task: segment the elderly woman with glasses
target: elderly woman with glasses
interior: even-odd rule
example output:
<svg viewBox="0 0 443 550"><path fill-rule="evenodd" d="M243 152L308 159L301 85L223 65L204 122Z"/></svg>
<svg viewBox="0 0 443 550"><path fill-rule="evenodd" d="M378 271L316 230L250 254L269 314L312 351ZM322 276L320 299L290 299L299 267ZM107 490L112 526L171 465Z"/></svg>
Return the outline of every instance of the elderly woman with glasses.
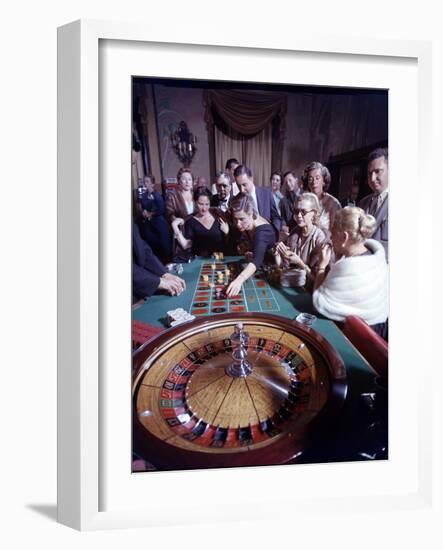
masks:
<svg viewBox="0 0 443 550"><path fill-rule="evenodd" d="M280 241L275 248L275 260L277 265L286 269L294 267L304 270L308 280L314 278L317 266L320 260L322 247L326 245L328 241L324 231L318 227L319 216L321 211L321 207L316 195L312 193L304 193L296 200L293 211L293 220L292 229L288 237L285 242Z"/></svg>

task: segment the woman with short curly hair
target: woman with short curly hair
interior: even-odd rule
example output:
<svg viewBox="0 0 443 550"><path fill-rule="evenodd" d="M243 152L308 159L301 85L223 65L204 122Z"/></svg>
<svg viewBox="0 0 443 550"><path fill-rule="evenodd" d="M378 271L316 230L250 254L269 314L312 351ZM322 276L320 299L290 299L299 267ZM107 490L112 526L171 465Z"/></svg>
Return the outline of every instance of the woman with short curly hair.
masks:
<svg viewBox="0 0 443 550"><path fill-rule="evenodd" d="M181 168L177 174L177 186L176 190L168 192L166 199L166 212L169 222L171 223L177 218L184 220L194 212L193 189L193 183L194 179L191 170L187 168Z"/></svg>
<svg viewBox="0 0 443 550"><path fill-rule="evenodd" d="M331 177L328 168L317 161L315 161L308 164L304 170L303 181L305 186L308 190L316 195L319 200L321 208L319 226L328 234L333 225L336 212L341 209L341 205L338 200L327 192L331 182Z"/></svg>

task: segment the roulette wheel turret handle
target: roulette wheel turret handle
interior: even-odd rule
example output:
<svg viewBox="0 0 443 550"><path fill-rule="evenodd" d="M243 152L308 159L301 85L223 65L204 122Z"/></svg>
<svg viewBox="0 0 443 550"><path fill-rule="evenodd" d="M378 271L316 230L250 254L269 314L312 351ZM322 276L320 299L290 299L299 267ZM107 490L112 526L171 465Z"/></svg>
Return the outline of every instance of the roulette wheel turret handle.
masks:
<svg viewBox="0 0 443 550"><path fill-rule="evenodd" d="M247 346L249 339L249 334L243 330L243 323L238 323L235 327L234 333L230 337L233 349L232 356L233 361L225 370L226 374L232 377L239 378L243 378L247 376L252 372L252 368L247 359Z"/></svg>

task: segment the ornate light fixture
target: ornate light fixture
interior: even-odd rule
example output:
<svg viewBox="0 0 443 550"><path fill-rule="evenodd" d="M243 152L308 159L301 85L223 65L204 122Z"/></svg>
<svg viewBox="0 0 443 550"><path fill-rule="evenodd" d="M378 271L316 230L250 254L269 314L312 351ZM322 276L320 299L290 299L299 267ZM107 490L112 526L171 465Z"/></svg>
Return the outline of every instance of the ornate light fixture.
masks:
<svg viewBox="0 0 443 550"><path fill-rule="evenodd" d="M181 121L177 130L171 134L171 144L180 161L186 169L189 167L197 149L196 147L197 139L189 130L185 121Z"/></svg>

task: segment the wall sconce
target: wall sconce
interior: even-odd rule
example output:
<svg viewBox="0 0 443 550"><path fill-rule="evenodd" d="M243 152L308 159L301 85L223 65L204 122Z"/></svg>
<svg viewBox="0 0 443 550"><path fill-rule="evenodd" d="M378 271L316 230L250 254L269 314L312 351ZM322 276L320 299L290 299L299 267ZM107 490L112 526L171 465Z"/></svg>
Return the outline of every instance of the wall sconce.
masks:
<svg viewBox="0 0 443 550"><path fill-rule="evenodd" d="M174 150L177 155L179 160L185 168L189 167L197 149L196 147L197 139L193 134L189 132L186 122L181 121L177 130L173 133L171 133L171 143Z"/></svg>

